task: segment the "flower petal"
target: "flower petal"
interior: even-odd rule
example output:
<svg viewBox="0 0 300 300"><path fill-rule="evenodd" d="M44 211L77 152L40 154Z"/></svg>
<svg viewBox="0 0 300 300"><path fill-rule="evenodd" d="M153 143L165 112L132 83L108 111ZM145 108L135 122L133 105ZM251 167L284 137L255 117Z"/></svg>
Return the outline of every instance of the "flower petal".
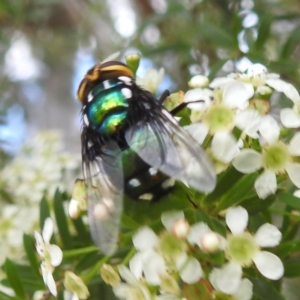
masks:
<svg viewBox="0 0 300 300"><path fill-rule="evenodd" d="M137 285L138 283L137 279L135 277L128 268L124 265L118 265L118 270L121 278L125 281L131 285Z"/></svg>
<svg viewBox="0 0 300 300"><path fill-rule="evenodd" d="M44 258L45 254L44 251L45 253L45 247L43 239L40 233L36 231L35 230L34 234L36 242L36 249L38 253L40 256L40 257Z"/></svg>
<svg viewBox="0 0 300 300"><path fill-rule="evenodd" d="M201 240L204 234L211 231L207 224L203 223L204 222L200 222L198 223L197 223L192 226L191 226L189 235L187 237L188 242L193 245L197 245L201 248L202 247Z"/></svg>
<svg viewBox="0 0 300 300"><path fill-rule="evenodd" d="M245 174L252 173L258 170L262 167L262 157L260 153L254 150L250 149L242 149L238 155L233 159L232 163L235 168L240 172Z"/></svg>
<svg viewBox="0 0 300 300"><path fill-rule="evenodd" d="M141 251L146 250L150 248L152 248L156 246L158 242L158 238L157 236L152 229L146 226L144 226L139 229L137 233L135 233L132 239L134 245L136 249Z"/></svg>
<svg viewBox="0 0 300 300"><path fill-rule="evenodd" d="M53 233L53 227L54 227L52 219L49 217L45 220L42 233L43 238L45 242L45 243L49 243L52 235Z"/></svg>
<svg viewBox="0 0 300 300"><path fill-rule="evenodd" d="M224 88L224 86L225 86L229 83L234 81L234 79L229 77L221 77L213 79L213 81L208 85L212 88Z"/></svg>
<svg viewBox="0 0 300 300"><path fill-rule="evenodd" d="M209 127L206 124L197 122L198 123L193 123L187 126L184 126L184 129L189 132L190 135L200 144L202 144L207 135L209 131Z"/></svg>
<svg viewBox="0 0 300 300"><path fill-rule="evenodd" d="M186 105L191 109L193 110L197 110L201 111L202 110L206 110L211 104L212 103L211 98L213 94L211 90L205 89L195 88L197 89L189 90L184 96L184 102L190 104Z"/></svg>
<svg viewBox="0 0 300 300"><path fill-rule="evenodd" d="M286 166L286 170L288 174L290 179L297 188L300 188L300 163L289 163L287 167Z"/></svg>
<svg viewBox="0 0 300 300"><path fill-rule="evenodd" d="M56 245L51 244L49 248L49 252L51 260L51 265L53 266L57 266L61 263L63 256L62 250Z"/></svg>
<svg viewBox="0 0 300 300"><path fill-rule="evenodd" d="M211 146L214 157L218 160L225 163L229 163L239 152L240 150L238 146L239 145L233 134L232 134L228 132L218 132L214 135Z"/></svg>
<svg viewBox="0 0 300 300"><path fill-rule="evenodd" d="M251 300L253 295L253 285L251 281L249 279L245 278L243 278L237 290L233 295L233 299L240 300Z"/></svg>
<svg viewBox="0 0 300 300"><path fill-rule="evenodd" d="M142 253L140 251L133 256L129 262L129 266L130 270L137 280L138 280L142 277L143 265Z"/></svg>
<svg viewBox="0 0 300 300"><path fill-rule="evenodd" d="M246 110L237 112L235 119L235 124L239 129L243 130L245 134L253 138L257 139L258 137L258 132L261 119L261 117L257 110L251 109Z"/></svg>
<svg viewBox="0 0 300 300"><path fill-rule="evenodd" d="M159 285L161 280L159 276L165 273L166 273L166 267L165 262L162 256L161 256L155 252L153 252L144 263L144 267L143 269L146 281L150 284L153 285Z"/></svg>
<svg viewBox="0 0 300 300"><path fill-rule="evenodd" d="M267 223L260 226L254 237L258 245L262 247L274 247L278 245L280 243L282 235L281 233L276 226L275 226L271 224Z"/></svg>
<svg viewBox="0 0 300 300"><path fill-rule="evenodd" d="M283 125L288 128L296 128L300 127L300 117L297 113L297 112L290 108L285 108L280 111L280 118Z"/></svg>
<svg viewBox="0 0 300 300"><path fill-rule="evenodd" d="M179 271L181 279L185 282L189 284L193 284L199 281L203 274L203 272L200 264L198 260L192 257L188 257L185 253L179 257L176 262L176 266L178 271Z"/></svg>
<svg viewBox="0 0 300 300"><path fill-rule="evenodd" d="M163 224L168 231L171 231L175 221L179 220L184 219L184 215L183 211L167 211L169 212L164 212L161 217L161 220Z"/></svg>
<svg viewBox="0 0 300 300"><path fill-rule="evenodd" d="M253 96L254 92L253 86L239 81L233 81L226 85L223 95L223 102L228 106L234 108L238 108L244 110L248 105L248 100Z"/></svg>
<svg viewBox="0 0 300 300"><path fill-rule="evenodd" d="M254 184L254 186L259 197L259 198L264 199L268 196L276 193L277 187L276 176L274 172L269 170L265 170L260 176L258 176Z"/></svg>
<svg viewBox="0 0 300 300"><path fill-rule="evenodd" d="M219 269L214 269L211 273L209 277L210 281L216 289L226 294L232 294L236 292L241 282L242 272L242 267L239 265L235 263L229 262L223 268Z"/></svg>
<svg viewBox="0 0 300 300"><path fill-rule="evenodd" d="M283 92L286 96L294 102L294 103L299 102L300 98L299 94L295 87L291 84L284 81L280 79L267 79L266 82L269 86L273 88L277 91L279 92Z"/></svg>
<svg viewBox="0 0 300 300"><path fill-rule="evenodd" d="M279 137L280 132L280 128L278 124L275 119L271 116L269 115L267 115L263 117L262 116L259 128L259 131L264 139L267 143L272 143L277 141Z"/></svg>
<svg viewBox="0 0 300 300"><path fill-rule="evenodd" d="M288 147L289 153L293 156L300 156L300 132L298 132L294 134L293 138L292 138Z"/></svg>
<svg viewBox="0 0 300 300"><path fill-rule="evenodd" d="M276 280L280 279L283 275L284 271L284 267L281 260L275 255L269 252L265 251L259 251L253 259L254 262L258 270L259 270L261 274L267 278L272 280Z"/></svg>
<svg viewBox="0 0 300 300"><path fill-rule="evenodd" d="M47 271L45 274L45 276L44 281L47 286L48 286L49 290L53 296L54 295L56 298L57 294L57 289L56 284L52 275L51 272Z"/></svg>
<svg viewBox="0 0 300 300"><path fill-rule="evenodd" d="M226 223L229 228L233 234L237 234L241 233L246 229L248 222L248 214L247 210L240 206L236 206L238 207L233 207L228 209L226 213Z"/></svg>

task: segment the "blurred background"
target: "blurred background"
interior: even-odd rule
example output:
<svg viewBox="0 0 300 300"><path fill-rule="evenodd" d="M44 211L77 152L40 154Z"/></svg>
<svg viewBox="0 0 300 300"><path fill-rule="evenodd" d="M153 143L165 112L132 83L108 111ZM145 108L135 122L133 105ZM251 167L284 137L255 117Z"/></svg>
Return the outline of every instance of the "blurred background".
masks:
<svg viewBox="0 0 300 300"><path fill-rule="evenodd" d="M267 66L269 71L277 73L300 89L299 65L300 59L300 6L298 0L267 0L263 1L241 0L141 0L10 0L0 0L0 148L1 155L0 166L4 164L6 158L16 153L24 141L40 130L51 129L63 131L63 137L68 149L80 153L80 104L76 98L76 91L83 74L94 64L117 51L121 52L120 59L124 59L124 54L139 52L143 55L142 65L139 71L141 76L146 68L153 67L157 68L164 67L166 72L165 78L159 93L166 88L172 91L187 89L187 82L193 74L203 74L211 77L238 70L244 71L251 63L259 62Z"/></svg>

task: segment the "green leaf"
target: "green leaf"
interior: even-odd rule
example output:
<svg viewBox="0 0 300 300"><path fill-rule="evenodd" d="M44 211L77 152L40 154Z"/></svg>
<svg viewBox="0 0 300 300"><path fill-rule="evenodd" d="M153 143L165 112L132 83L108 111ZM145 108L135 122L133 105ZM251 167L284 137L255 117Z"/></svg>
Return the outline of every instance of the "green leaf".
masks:
<svg viewBox="0 0 300 300"><path fill-rule="evenodd" d="M248 212L251 216L251 214L255 214L265 210L271 206L274 202L276 198L276 196L274 195L272 195L263 200L261 199L256 195L241 202L240 205L244 207Z"/></svg>
<svg viewBox="0 0 300 300"><path fill-rule="evenodd" d="M22 282L16 267L14 263L9 259L7 258L5 262L5 269L8 281L9 281L11 287L14 291L17 296L21 299L27 299Z"/></svg>
<svg viewBox="0 0 300 300"><path fill-rule="evenodd" d="M29 235L28 234L24 234L23 237L23 242L24 246L27 256L29 262L31 267L31 269L36 278L40 280L42 283L42 278L39 269L39 264L36 255L36 251L34 246L34 242L33 238Z"/></svg>
<svg viewBox="0 0 300 300"><path fill-rule="evenodd" d="M140 224L138 223L133 219L128 216L124 213L122 214L122 218L121 225L122 223L122 228L124 228L132 230L137 230L140 226Z"/></svg>
<svg viewBox="0 0 300 300"><path fill-rule="evenodd" d="M234 50L238 50L235 40L233 40L231 35L224 29L220 27L207 23L205 23L200 29L200 33L212 42L214 42L216 46L219 46L226 49Z"/></svg>
<svg viewBox="0 0 300 300"><path fill-rule="evenodd" d="M66 249L71 249L72 247L72 241L67 222L67 220L64 209L63 204L63 200L60 193L58 189L57 189L54 196L54 211L57 225L59 233L61 237L61 239Z"/></svg>
<svg viewBox="0 0 300 300"><path fill-rule="evenodd" d="M253 295L262 300L285 300L283 296L280 293L274 286L274 285L263 278L258 278L260 279L251 279L251 280L253 284Z"/></svg>
<svg viewBox="0 0 300 300"><path fill-rule="evenodd" d="M76 219L72 219L72 221L76 230L78 234L78 239L80 239L81 244L84 243L91 243L91 238L89 233L86 229L86 227L83 222L81 217Z"/></svg>
<svg viewBox="0 0 300 300"><path fill-rule="evenodd" d="M242 173L238 172L235 168L231 167L224 173L220 176L218 178L218 182L216 187L214 191L206 196L206 197L203 202L203 205L208 206L213 202L223 195L234 186L243 175Z"/></svg>
<svg viewBox="0 0 300 300"><path fill-rule="evenodd" d="M284 258L290 255L294 252L300 252L300 242L299 240L297 241L289 241L282 243L277 247L276 254L278 256L281 258Z"/></svg>
<svg viewBox="0 0 300 300"><path fill-rule="evenodd" d="M44 195L40 202L40 227L42 231L42 229L46 218L50 217L50 211L47 200L45 196Z"/></svg>
<svg viewBox="0 0 300 300"><path fill-rule="evenodd" d="M264 46L269 36L271 24L272 24L273 18L271 15L262 15L260 21L260 25L258 29L258 35L256 41L254 45L254 49L257 51L260 51Z"/></svg>
<svg viewBox="0 0 300 300"><path fill-rule="evenodd" d="M208 214L202 210L200 210L200 209L196 211L195 216L197 222L201 221L207 224L211 230L215 231L224 236L226 235L226 228L224 224L218 220L212 217Z"/></svg>
<svg viewBox="0 0 300 300"><path fill-rule="evenodd" d="M295 259L288 260L284 262L284 271L285 269L284 276L287 277L292 278L296 277L300 277L300 258L293 258Z"/></svg>
<svg viewBox="0 0 300 300"><path fill-rule="evenodd" d="M297 197L296 197L289 193L282 193L278 195L278 200L286 204L295 209L300 210L300 199Z"/></svg>
<svg viewBox="0 0 300 300"><path fill-rule="evenodd" d="M296 48L299 44L300 28L300 26L299 26L295 28L291 33L284 45L281 52L281 60L284 59L288 59L292 55Z"/></svg>
<svg viewBox="0 0 300 300"><path fill-rule="evenodd" d="M247 198L247 195L250 190L254 188L254 182L257 177L257 172L249 174L243 176L226 194L222 197L216 208L216 212L219 212L229 207L234 206L241 203L243 200Z"/></svg>

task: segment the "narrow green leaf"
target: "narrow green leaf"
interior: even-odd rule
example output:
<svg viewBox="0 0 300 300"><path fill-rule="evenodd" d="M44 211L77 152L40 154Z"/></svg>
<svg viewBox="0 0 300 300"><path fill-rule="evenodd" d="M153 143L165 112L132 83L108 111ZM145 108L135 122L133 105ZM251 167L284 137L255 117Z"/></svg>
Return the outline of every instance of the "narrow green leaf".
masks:
<svg viewBox="0 0 300 300"><path fill-rule="evenodd" d="M232 38L232 37L224 27L224 29L218 26L213 25L213 24L206 23L201 26L200 31L199 33L206 37L206 38L214 42L216 46L220 46L220 47L232 50L239 50L235 42Z"/></svg>
<svg viewBox="0 0 300 300"><path fill-rule="evenodd" d="M291 54L292 55L296 48L299 43L300 30L300 26L298 26L292 31L284 45L281 52L281 59L285 59L290 58Z"/></svg>
<svg viewBox="0 0 300 300"><path fill-rule="evenodd" d="M11 287L19 298L22 299L27 299L22 282L16 267L14 263L10 260L7 258L5 262L5 269L8 281L9 281Z"/></svg>
<svg viewBox="0 0 300 300"><path fill-rule="evenodd" d="M54 196L54 211L57 225L59 233L61 237L63 243L66 249L71 249L72 247L72 241L67 222L67 220L64 209L63 204L63 200L60 193L58 189L57 189Z"/></svg>
<svg viewBox="0 0 300 300"><path fill-rule="evenodd" d="M258 299L265 300L285 300L283 296L280 293L274 286L274 285L263 278L258 278L260 279L251 279L251 280L253 284L253 293Z"/></svg>
<svg viewBox="0 0 300 300"><path fill-rule="evenodd" d="M30 263L31 269L36 278L40 280L42 283L42 278L40 273L39 270L39 264L36 255L36 251L34 246L34 242L33 238L29 235L28 234L24 234L23 237L23 242L24 246L27 256L29 263Z"/></svg>
<svg viewBox="0 0 300 300"><path fill-rule="evenodd" d="M256 172L246 175L245 175L232 187L221 199L216 208L216 212L219 212L229 207L234 206L241 203L243 200L247 198L247 195L250 190L254 188L254 182L257 177L258 176Z"/></svg>
<svg viewBox="0 0 300 300"><path fill-rule="evenodd" d="M300 199L297 197L296 197L289 193L282 193L278 195L278 200L286 204L295 209L300 210Z"/></svg>
<svg viewBox="0 0 300 300"><path fill-rule="evenodd" d="M223 195L234 186L243 175L242 173L238 172L235 168L231 167L224 173L218 178L218 182L216 187L214 191L206 196L206 197L203 202L204 206L208 206L213 202Z"/></svg>
<svg viewBox="0 0 300 300"><path fill-rule="evenodd" d="M287 277L292 278L296 277L300 277L300 261L299 257L297 260L296 258L284 262L284 271L285 269L284 276Z"/></svg>
<svg viewBox="0 0 300 300"><path fill-rule="evenodd" d="M266 42L268 37L269 37L270 29L273 20L273 16L269 15L262 15L260 21L260 25L258 29L258 35L256 41L254 45L254 49L257 51L261 50L264 46Z"/></svg>
<svg viewBox="0 0 300 300"><path fill-rule="evenodd" d="M289 241L282 243L277 247L276 254L278 256L281 258L283 258L287 257L293 253L294 252L300 252L300 242L299 240L297 241Z"/></svg>
<svg viewBox="0 0 300 300"><path fill-rule="evenodd" d="M76 230L78 234L78 238L79 238L81 242L91 242L91 238L89 233L87 231L86 227L83 222L81 217L77 219L72 219L72 221Z"/></svg>
<svg viewBox="0 0 300 300"><path fill-rule="evenodd" d="M274 202L276 198L276 196L274 195L272 195L263 200L261 199L256 195L241 202L240 205L244 207L248 212L251 216L251 214L255 214L259 212L263 211L270 207Z"/></svg>
<svg viewBox="0 0 300 300"><path fill-rule="evenodd" d="M121 219L122 227L123 228L124 228L132 230L136 230L140 227L139 223L138 223L133 219L128 216L124 213L122 215L122 221Z"/></svg>
<svg viewBox="0 0 300 300"><path fill-rule="evenodd" d="M45 196L44 195L40 202L40 227L42 231L42 229L46 218L50 217L50 211L47 200Z"/></svg>

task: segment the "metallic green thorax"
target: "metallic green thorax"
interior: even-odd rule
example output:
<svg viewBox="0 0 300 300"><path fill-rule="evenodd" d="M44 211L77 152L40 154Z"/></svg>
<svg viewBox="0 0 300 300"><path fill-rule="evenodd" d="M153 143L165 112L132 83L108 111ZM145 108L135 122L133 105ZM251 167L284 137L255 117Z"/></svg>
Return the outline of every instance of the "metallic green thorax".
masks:
<svg viewBox="0 0 300 300"><path fill-rule="evenodd" d="M128 93L130 96L130 89L122 81L116 80L106 80L98 85L93 89L88 97L87 101L86 106L83 111L84 117L85 119L87 117L88 122L88 126L102 134L109 135L113 134L117 131L123 126L126 121L127 117L128 101Z"/></svg>

